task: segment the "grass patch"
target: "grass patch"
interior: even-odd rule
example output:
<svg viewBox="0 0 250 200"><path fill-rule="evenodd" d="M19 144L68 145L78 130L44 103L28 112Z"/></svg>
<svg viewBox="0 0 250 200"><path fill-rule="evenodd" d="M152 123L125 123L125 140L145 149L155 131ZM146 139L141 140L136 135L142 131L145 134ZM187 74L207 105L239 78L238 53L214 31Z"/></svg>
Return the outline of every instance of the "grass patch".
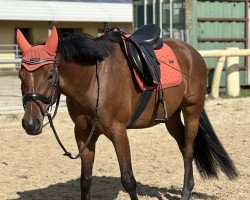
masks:
<svg viewBox="0 0 250 200"><path fill-rule="evenodd" d="M241 98L250 97L250 89L245 89L240 91L240 96L236 97L231 97L226 94L226 91L220 92L220 96L219 94L220 98L226 99L229 98Z"/></svg>

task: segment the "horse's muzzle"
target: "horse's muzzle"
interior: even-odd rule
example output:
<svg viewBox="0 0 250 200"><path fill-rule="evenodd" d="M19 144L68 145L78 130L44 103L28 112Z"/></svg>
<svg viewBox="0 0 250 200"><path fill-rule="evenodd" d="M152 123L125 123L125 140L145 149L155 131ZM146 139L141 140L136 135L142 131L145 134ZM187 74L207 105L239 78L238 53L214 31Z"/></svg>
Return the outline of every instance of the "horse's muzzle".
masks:
<svg viewBox="0 0 250 200"><path fill-rule="evenodd" d="M27 134L32 135L39 135L42 131L42 124L40 120L36 118L32 118L28 121L24 119L22 119L22 126L25 130Z"/></svg>

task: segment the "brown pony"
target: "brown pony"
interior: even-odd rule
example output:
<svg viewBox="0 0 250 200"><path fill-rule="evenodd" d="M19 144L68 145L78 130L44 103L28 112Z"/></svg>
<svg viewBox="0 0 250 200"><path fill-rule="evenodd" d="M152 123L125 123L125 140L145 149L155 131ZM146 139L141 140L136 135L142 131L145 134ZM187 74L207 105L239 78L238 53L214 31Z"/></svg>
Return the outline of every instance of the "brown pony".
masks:
<svg viewBox="0 0 250 200"><path fill-rule="evenodd" d="M121 182L131 199L138 199L136 192L136 181L133 174L128 136L127 135L126 126L133 114L141 92L134 79L130 67L121 47L121 38L110 32L98 38L94 38L86 34L65 38L59 41L55 27L53 28L51 36L45 45L30 46L19 30L17 34L18 43L23 55L22 67L18 75L23 83L21 87L25 112L22 122L24 128L29 135L36 135L42 133L43 121L49 108L57 99L59 92L65 95L69 114L75 125L74 129L76 141L79 149L83 147L88 137L95 116L97 99L99 106L95 131L85 150L81 155L81 199L90 199L90 189L92 177L92 171L95 153L95 145L99 136L103 134L113 142L119 163L121 175ZM184 182L182 192L182 199L189 199L194 186L193 169L192 163L193 158L202 177L207 178L218 177L218 169L222 170L230 180L238 176L236 168L216 136L204 109L206 90L207 74L205 62L199 53L189 45L176 39L167 39L166 42L176 54L183 76L181 84L164 90L167 107L168 119L166 123L167 130L176 141L182 154L184 162ZM156 92L151 98L146 108L132 128L137 129L151 127L157 124L154 119L157 98ZM184 118L184 125L180 118L181 111ZM57 63L53 60L57 52ZM158 115L164 113L160 107Z"/></svg>

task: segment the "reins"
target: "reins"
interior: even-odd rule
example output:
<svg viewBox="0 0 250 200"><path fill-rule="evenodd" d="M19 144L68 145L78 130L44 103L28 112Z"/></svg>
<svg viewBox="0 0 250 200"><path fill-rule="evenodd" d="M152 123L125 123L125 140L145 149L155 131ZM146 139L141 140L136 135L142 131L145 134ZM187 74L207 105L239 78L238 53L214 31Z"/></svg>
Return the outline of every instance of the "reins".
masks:
<svg viewBox="0 0 250 200"><path fill-rule="evenodd" d="M97 61L96 64L96 71L97 89L97 95L96 104L94 112L94 117L91 122L92 122L92 127L91 127L89 135L83 147L79 150L78 154L74 156L68 151L66 149L62 143L58 135L53 123L53 117L55 117L55 115L52 117L50 113L45 114L48 118L50 126L58 143L64 152L64 154L63 155L68 157L71 159L78 159L83 153L86 149L88 145L91 140L94 133L95 128L97 123L98 115L99 100L100 88L100 84L98 71L99 65L99 61ZM58 104L55 109L56 109L56 111L59 104L59 100L58 102L57 100Z"/></svg>
<svg viewBox="0 0 250 200"><path fill-rule="evenodd" d="M51 97L48 97L42 94L36 93L28 93L23 96L23 107L25 108L26 105L28 101L31 101L36 103L40 109L44 117L47 116L48 120L48 122L47 123L43 125L43 127L49 124L58 143L64 152L64 154L63 155L68 157L71 159L76 159L80 157L86 149L93 136L95 128L97 123L98 115L99 100L100 90L100 84L98 71L99 67L99 62L97 59L96 64L96 72L95 74L97 82L97 95L96 104L94 112L94 117L91 121L92 126L91 127L88 138L85 142L84 146L80 149L79 150L78 154L74 156L68 151L66 149L60 139L53 123L53 119L54 119L57 113L60 101L60 98L61 94L59 90L59 76L57 66L55 69L57 77L54 85L54 89L50 96ZM53 115L50 113L52 109L53 103L53 97L56 93L57 91L58 93L58 97L57 95L55 109ZM41 102L47 105L44 111L41 104L39 103ZM48 60L43 60L44 63ZM33 61L32 64L35 64L35 61ZM24 63L28 63L27 62L23 60Z"/></svg>

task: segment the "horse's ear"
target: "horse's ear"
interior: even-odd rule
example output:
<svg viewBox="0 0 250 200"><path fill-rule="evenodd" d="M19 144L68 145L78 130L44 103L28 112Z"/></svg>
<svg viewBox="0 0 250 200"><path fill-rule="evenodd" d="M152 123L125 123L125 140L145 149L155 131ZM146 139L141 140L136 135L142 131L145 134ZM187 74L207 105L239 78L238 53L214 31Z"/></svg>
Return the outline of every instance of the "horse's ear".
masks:
<svg viewBox="0 0 250 200"><path fill-rule="evenodd" d="M58 43L58 36L57 31L55 26L54 25L51 31L51 34L48 40L45 45L45 47L46 51L50 53L55 54L57 49Z"/></svg>
<svg viewBox="0 0 250 200"><path fill-rule="evenodd" d="M31 46L22 33L19 29L17 29L17 33L16 33L17 35L16 36L18 45L20 50L21 50L22 54L26 53L31 47Z"/></svg>

